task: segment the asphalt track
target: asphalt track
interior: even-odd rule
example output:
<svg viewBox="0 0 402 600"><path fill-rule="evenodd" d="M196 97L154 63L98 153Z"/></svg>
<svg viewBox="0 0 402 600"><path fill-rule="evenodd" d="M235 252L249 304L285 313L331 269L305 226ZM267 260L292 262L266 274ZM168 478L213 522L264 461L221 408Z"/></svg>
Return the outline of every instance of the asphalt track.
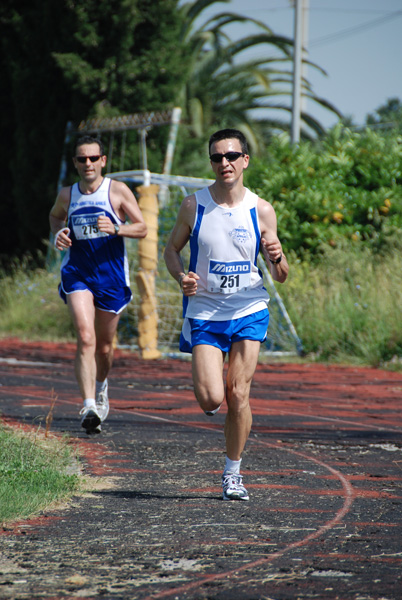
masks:
<svg viewBox="0 0 402 600"><path fill-rule="evenodd" d="M250 502L222 502L220 476L224 460L223 411L211 419L201 413L192 394L190 362L175 360L143 361L134 354L118 351L109 383L112 410L99 436L87 436L79 426L78 412L80 405L73 373L74 345L23 344L16 340L0 341L0 407L3 420L18 426L44 426L53 396L57 397L51 431L68 434L81 451L84 471L98 481L95 490L57 510L48 511L31 520L4 527L0 539L0 598L25 599L93 598L108 599L141 599L280 600L313 599L402 600L402 423L402 374L372 369L275 362L258 366L250 396L254 418L252 432L244 456L242 470Z"/></svg>

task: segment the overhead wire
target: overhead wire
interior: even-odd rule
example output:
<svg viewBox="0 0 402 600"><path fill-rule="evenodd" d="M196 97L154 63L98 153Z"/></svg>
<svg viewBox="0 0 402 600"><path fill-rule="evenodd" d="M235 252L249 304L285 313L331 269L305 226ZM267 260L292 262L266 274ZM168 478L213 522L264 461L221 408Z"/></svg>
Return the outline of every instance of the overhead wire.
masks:
<svg viewBox="0 0 402 600"><path fill-rule="evenodd" d="M339 31L316 39L309 42L309 46L315 46L329 42L338 40L353 34L361 32L373 27L375 27L392 19L402 16L402 10L398 10L381 17L375 19L362 24Z"/></svg>

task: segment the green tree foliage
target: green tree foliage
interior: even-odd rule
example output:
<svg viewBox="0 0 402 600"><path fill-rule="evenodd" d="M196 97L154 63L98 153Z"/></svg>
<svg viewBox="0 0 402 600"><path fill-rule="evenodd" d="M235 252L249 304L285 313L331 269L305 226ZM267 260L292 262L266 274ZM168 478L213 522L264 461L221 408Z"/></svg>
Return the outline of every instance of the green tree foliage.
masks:
<svg viewBox="0 0 402 600"><path fill-rule="evenodd" d="M17 3L5 0L0 9L2 99L5 107L0 117L3 135L2 160L3 198L0 223L1 254L5 255L37 250L48 235L48 212L55 197L66 124L70 121L78 122L90 116L152 111L173 106L177 90L186 74L181 48L178 42L180 20L176 0L59 0L21 0Z"/></svg>
<svg viewBox="0 0 402 600"><path fill-rule="evenodd" d="M176 10L177 0L165 0L157 2L146 0L95 0L68 2L74 22L74 30L69 51L52 53L63 74L66 82L73 91L78 107L73 106L72 118L75 122L85 116L98 116L101 106L108 105L121 114L161 109L173 103L177 83L183 76L183 65L177 40L180 22ZM87 112L83 114L83 108L87 108Z"/></svg>
<svg viewBox="0 0 402 600"><path fill-rule="evenodd" d="M19 1L17 9L14 3L8 0L1 5L0 13L1 17L0 26L2 50L1 74L3 91L7 90L7 100L0 116L2 134L2 176L5 192L1 206L0 235L1 252L10 254L22 249L36 249L47 228L47 214L50 190L54 195L65 121L63 114L67 109L69 94L63 87L63 80L51 57L50 50L59 47L64 38L58 6L50 0ZM4 145L5 133L7 141Z"/></svg>
<svg viewBox="0 0 402 600"><path fill-rule="evenodd" d="M276 35L265 25L254 20L258 34L233 41L228 36L226 27L232 23L252 22L247 17L227 12L220 13L198 25L205 9L219 3L214 0L192 0L183 4L174 0L6 0L0 6L1 55L0 60L2 111L0 115L1 130L2 200L0 207L0 258L43 250L42 241L48 238L48 213L55 197L67 121L77 123L86 118L165 109L179 104L185 108L174 166L175 173L210 174L205 144L211 131L227 125L239 127L246 133L253 150L272 136L272 130L288 127L290 121L256 116L256 109L282 108L278 98L284 91L290 93L291 40ZM314 251L323 243L336 239L341 231L361 239L381 239L397 222L399 184L397 142L363 133L359 137L333 132L318 151L314 144L302 144L296 149L274 139L270 142L269 176L265 173L266 164L255 165L256 185L262 186L261 195L277 204L277 212L285 227L289 245ZM150 168L159 172L166 145L167 128L153 129L148 138ZM130 166L138 165L138 134L132 131L127 143L131 151ZM264 60L244 60L243 51L261 45L267 49ZM303 115L308 131L321 135L323 130L313 117ZM400 106L390 101L386 111L399 114ZM304 82L304 93L312 95L308 82ZM379 110L375 119L389 118ZM326 101L316 100L334 110Z"/></svg>
<svg viewBox="0 0 402 600"><path fill-rule="evenodd" d="M391 245L399 243L402 220L402 146L398 134L384 136L372 130L356 133L338 126L333 129L323 141L318 144L303 142L297 147L290 145L287 138L279 137L273 140L269 148L267 160L254 159L247 173L247 184L263 198L273 204L278 218L278 231L285 248L302 256L306 253L319 256L324 247L341 245L345 239L382 251Z"/></svg>
<svg viewBox="0 0 402 600"><path fill-rule="evenodd" d="M385 131L398 129L397 130L402 133L402 103L400 99L396 98L392 98L387 100L386 104L382 105L372 114L367 115L366 121L367 125L376 127L377 129L381 128Z"/></svg>

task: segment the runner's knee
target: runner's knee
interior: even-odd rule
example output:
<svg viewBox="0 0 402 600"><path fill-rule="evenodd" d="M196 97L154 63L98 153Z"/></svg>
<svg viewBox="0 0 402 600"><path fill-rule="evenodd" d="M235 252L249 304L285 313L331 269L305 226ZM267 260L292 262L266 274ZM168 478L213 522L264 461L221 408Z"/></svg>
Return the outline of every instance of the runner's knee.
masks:
<svg viewBox="0 0 402 600"><path fill-rule="evenodd" d="M218 407L212 410L204 410L204 411L207 416L214 416L219 410L221 406L220 404Z"/></svg>
<svg viewBox="0 0 402 600"><path fill-rule="evenodd" d="M206 414L209 413L215 414L219 409L224 399L220 397L219 398L215 398L208 393L203 393L199 391L196 391L196 397L199 404L201 408Z"/></svg>
<svg viewBox="0 0 402 600"><path fill-rule="evenodd" d="M98 340L96 348L96 354L99 356L109 356L113 351L113 341L112 343L106 342L101 342L100 344Z"/></svg>
<svg viewBox="0 0 402 600"><path fill-rule="evenodd" d="M96 340L94 332L88 329L80 329L77 333L77 346L80 350L84 351L88 349L94 349L96 344Z"/></svg>
<svg viewBox="0 0 402 600"><path fill-rule="evenodd" d="M228 411L232 413L232 415L242 415L243 412L249 410L249 396L248 392L244 391L241 394L238 389L237 391L232 390L232 392L227 394L227 401Z"/></svg>

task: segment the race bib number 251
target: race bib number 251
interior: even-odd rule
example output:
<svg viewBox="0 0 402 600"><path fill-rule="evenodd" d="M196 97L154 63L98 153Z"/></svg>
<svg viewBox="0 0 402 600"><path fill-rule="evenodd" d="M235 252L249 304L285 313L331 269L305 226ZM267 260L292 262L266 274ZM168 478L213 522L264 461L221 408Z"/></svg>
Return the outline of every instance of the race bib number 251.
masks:
<svg viewBox="0 0 402 600"><path fill-rule="evenodd" d="M250 283L251 266L250 261L233 261L229 262L223 261L210 260L209 263L207 284L208 284L208 292L230 294L249 287Z"/></svg>

